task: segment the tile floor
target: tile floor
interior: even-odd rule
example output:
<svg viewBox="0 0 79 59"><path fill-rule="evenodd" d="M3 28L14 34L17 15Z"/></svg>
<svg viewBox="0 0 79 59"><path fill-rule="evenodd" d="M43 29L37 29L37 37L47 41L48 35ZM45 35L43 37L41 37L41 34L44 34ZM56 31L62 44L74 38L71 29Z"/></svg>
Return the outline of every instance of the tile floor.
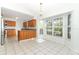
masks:
<svg viewBox="0 0 79 59"><path fill-rule="evenodd" d="M5 45L1 46L0 47L0 55L78 55L78 53L74 52L70 49L64 45L56 43L57 42L47 41L42 42L44 43L39 43L35 40L30 40L26 41L28 40L20 42L19 42L15 39L13 39L9 38L11 39L6 39L6 41Z"/></svg>

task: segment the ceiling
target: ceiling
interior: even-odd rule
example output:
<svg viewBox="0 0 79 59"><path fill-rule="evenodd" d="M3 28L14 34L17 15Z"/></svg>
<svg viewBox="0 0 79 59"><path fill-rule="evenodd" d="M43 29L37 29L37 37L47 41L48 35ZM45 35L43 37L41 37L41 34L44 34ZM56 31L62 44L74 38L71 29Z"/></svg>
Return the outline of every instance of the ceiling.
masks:
<svg viewBox="0 0 79 59"><path fill-rule="evenodd" d="M17 17L22 18L27 18L32 17L32 18L34 17L25 13L20 12L12 10L7 8L1 7L1 16L3 16L9 18L13 18Z"/></svg>
<svg viewBox="0 0 79 59"><path fill-rule="evenodd" d="M8 3L7 4L5 0L2 0L2 3L0 3L2 7L4 7L5 10L6 10L6 14L7 12L10 12L7 16L11 16L11 14L13 14L14 12L11 12L8 10L11 9L11 11L13 10L13 11L15 11L16 13L18 13L19 16L24 16L25 17L24 15L27 15L27 14L32 16L39 16L40 13L40 2L42 2L43 3L43 6L42 6L42 13L44 17L47 17L53 15L65 12L72 10L72 8L68 7L68 5L72 4L71 1L74 3L74 0L73 1L72 0L70 1L70 0L64 0L64 1L63 0L60 0L58 1L58 0L34 0L32 1L32 0L28 0L28 1L27 0L16 0L16 3L14 3L15 2L15 0L8 0ZM20 14L22 14L22 15L19 15L19 13L18 12L20 12ZM17 16L17 14L13 16ZM4 2L6 3L4 4ZM20 2L18 3L18 2ZM66 2L64 3L64 2ZM5 9L6 8L6 9ZM7 9L7 10L6 9Z"/></svg>
<svg viewBox="0 0 79 59"><path fill-rule="evenodd" d="M7 9L10 9L14 11L20 12L26 14L34 16L34 15L38 15L40 11L39 12L40 8L40 3L11 3L13 4L9 3L7 4L6 2L6 4L2 4L2 8L3 7Z"/></svg>

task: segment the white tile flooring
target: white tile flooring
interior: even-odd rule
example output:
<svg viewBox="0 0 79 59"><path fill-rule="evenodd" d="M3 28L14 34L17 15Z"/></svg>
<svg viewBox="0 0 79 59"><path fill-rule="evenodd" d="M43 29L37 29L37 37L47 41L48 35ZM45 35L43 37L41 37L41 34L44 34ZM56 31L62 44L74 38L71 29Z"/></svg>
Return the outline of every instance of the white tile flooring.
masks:
<svg viewBox="0 0 79 59"><path fill-rule="evenodd" d="M70 49L64 45L54 42L50 41L47 41L47 40L42 43L39 43L35 40L27 40L29 41L25 40L27 41L18 42L17 40L13 39L9 38L11 39L6 39L6 41L5 45L1 46L0 47L0 55L78 55L78 53L74 52Z"/></svg>

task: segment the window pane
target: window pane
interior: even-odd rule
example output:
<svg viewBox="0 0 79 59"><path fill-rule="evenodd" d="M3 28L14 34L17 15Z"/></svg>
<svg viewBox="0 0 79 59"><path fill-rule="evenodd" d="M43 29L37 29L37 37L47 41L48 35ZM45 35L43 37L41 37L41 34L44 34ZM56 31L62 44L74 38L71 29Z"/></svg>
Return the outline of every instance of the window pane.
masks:
<svg viewBox="0 0 79 59"><path fill-rule="evenodd" d="M54 36L62 36L62 30L63 26L62 28L63 24L63 20L62 19L64 18L60 17L55 19L54 20Z"/></svg>

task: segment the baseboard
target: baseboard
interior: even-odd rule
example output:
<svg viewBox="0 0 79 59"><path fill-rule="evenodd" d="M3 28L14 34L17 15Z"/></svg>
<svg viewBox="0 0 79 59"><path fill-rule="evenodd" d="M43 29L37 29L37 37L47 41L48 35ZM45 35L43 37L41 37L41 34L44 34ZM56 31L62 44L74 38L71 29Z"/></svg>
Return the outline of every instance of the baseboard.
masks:
<svg viewBox="0 0 79 59"><path fill-rule="evenodd" d="M29 41L36 40L36 38L29 38L31 39L27 39L19 41L21 44L21 42L25 42Z"/></svg>
<svg viewBox="0 0 79 59"><path fill-rule="evenodd" d="M67 44L69 43L65 43L65 47L66 46L72 50L73 51L77 53L79 53L79 49L75 49L70 45Z"/></svg>
<svg viewBox="0 0 79 59"><path fill-rule="evenodd" d="M79 49L75 49L71 47L69 47L71 50L79 54Z"/></svg>

